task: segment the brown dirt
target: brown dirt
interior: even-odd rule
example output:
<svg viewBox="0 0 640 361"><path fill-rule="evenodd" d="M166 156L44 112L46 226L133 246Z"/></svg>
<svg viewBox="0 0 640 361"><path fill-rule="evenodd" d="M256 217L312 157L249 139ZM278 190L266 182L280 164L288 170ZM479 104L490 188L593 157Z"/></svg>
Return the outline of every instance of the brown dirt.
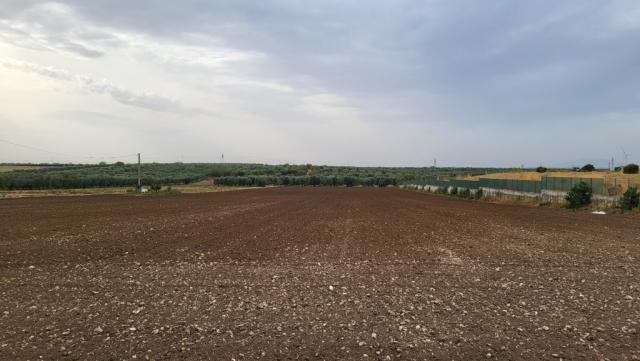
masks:
<svg viewBox="0 0 640 361"><path fill-rule="evenodd" d="M132 187L108 187L104 188L86 188L64 189L28 190L0 190L0 199L7 198L42 197L55 196L81 196L127 194L133 196L153 196L158 195L152 192L141 194L132 193ZM195 193L218 192L241 190L246 189L250 189L251 187L218 186L206 185L198 185L193 183L188 185L176 185L172 186L173 193ZM167 187L162 188L166 191Z"/></svg>
<svg viewBox="0 0 640 361"><path fill-rule="evenodd" d="M0 359L205 359L228 360L322 359L539 360L628 360L640 358L640 222L636 215L597 216L587 213L466 201L395 189L353 188L275 188L245 191L153 197L102 196L7 199L0 201Z"/></svg>

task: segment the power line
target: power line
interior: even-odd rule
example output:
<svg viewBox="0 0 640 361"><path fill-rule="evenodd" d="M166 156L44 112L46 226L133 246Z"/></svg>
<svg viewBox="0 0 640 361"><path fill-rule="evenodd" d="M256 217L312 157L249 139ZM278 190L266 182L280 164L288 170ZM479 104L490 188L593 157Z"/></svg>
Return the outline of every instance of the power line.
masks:
<svg viewBox="0 0 640 361"><path fill-rule="evenodd" d="M40 148L22 144L9 141L4 139L0 139L0 143L1 142L9 144L16 146L25 148L38 151L47 153L52 154L63 155L67 156L67 154L60 153L47 150Z"/></svg>
<svg viewBox="0 0 640 361"><path fill-rule="evenodd" d="M15 146L33 150L50 154L63 156L68 157L80 158L85 159L112 159L130 157L137 156L137 153L113 156L83 156L75 155L47 150L42 148L36 147L15 142L0 138L0 142L1 142Z"/></svg>

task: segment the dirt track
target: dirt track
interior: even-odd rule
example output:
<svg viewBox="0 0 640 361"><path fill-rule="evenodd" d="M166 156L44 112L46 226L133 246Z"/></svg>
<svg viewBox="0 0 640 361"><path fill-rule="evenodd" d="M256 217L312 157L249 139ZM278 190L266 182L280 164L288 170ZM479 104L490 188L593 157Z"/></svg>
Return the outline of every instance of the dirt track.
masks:
<svg viewBox="0 0 640 361"><path fill-rule="evenodd" d="M188 359L311 359L553 360L640 360L640 221L637 217L601 216L563 210L488 204L393 189L353 188L282 188L159 197L102 196L0 200L0 358L5 359Z"/></svg>

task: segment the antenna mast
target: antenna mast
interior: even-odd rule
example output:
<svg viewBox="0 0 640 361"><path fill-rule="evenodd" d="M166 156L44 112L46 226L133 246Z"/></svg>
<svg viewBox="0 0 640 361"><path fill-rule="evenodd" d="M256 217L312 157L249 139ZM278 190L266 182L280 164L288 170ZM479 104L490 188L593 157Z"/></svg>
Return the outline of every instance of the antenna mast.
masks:
<svg viewBox="0 0 640 361"><path fill-rule="evenodd" d="M138 176L137 183L138 191L142 190L141 189L141 154L139 153L137 154L138 160Z"/></svg>

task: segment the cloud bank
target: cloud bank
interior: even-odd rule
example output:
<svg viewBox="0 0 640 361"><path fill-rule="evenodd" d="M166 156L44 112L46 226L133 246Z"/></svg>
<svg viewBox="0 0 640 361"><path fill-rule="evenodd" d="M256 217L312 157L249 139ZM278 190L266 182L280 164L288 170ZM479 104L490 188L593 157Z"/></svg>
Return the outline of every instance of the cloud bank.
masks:
<svg viewBox="0 0 640 361"><path fill-rule="evenodd" d="M84 1L42 2L9 0L0 11L0 50L3 55L3 75L12 81L0 84L0 91L13 99L12 106L0 110L0 117L15 140L45 142L64 147L59 134L30 138L29 128L45 129L48 125L83 124L81 119L60 119L52 114L101 114L132 120L104 130L102 138L91 141L73 140L74 148L99 147L100 153L116 151L112 140L139 135L144 139L128 146L169 161L191 154L186 160L216 160L220 152L237 161L294 162L375 165L428 165L437 157L441 164L510 166L565 163L585 159L604 159L618 155L620 146L640 155L637 143L640 90L640 4L633 1L598 2L594 1L375 1L365 4L355 1L301 3L290 1L243 2L155 1ZM3 161L36 157L21 150L3 149ZM87 120L87 131L96 124ZM111 102L95 97L107 95Z"/></svg>

